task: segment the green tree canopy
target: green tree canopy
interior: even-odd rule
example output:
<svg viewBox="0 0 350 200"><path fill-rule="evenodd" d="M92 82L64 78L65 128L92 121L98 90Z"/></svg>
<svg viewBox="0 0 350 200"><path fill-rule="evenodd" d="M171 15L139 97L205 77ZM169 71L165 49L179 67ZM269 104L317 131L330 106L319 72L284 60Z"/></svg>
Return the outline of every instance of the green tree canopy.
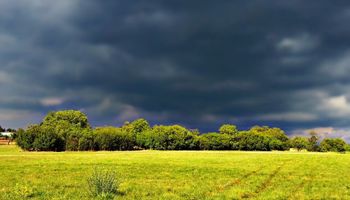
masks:
<svg viewBox="0 0 350 200"><path fill-rule="evenodd" d="M141 133L150 129L150 125L149 125L148 121L142 118L138 119L133 121L134 122L129 123L125 123L122 127L123 130L127 132L130 132L136 135Z"/></svg>
<svg viewBox="0 0 350 200"><path fill-rule="evenodd" d="M90 128L90 124L88 123L88 119L86 115L80 111L74 110L62 110L64 111L51 112L45 117L42 123L42 124L46 125L55 126L60 123L65 122L65 123L76 127L83 128Z"/></svg>
<svg viewBox="0 0 350 200"><path fill-rule="evenodd" d="M346 143L343 139L339 138L326 138L321 142L320 147L321 151L328 152L326 151L338 152L342 152L346 151Z"/></svg>
<svg viewBox="0 0 350 200"><path fill-rule="evenodd" d="M274 127L273 128L266 126L254 126L248 131L255 133L259 135L264 136L275 138L284 142L287 141L288 141L288 137L282 129Z"/></svg>
<svg viewBox="0 0 350 200"><path fill-rule="evenodd" d="M304 137L297 136L297 137L292 138L290 142L290 146L293 148L295 148L299 151L303 149L308 149L309 147L309 143L308 138Z"/></svg>
<svg viewBox="0 0 350 200"><path fill-rule="evenodd" d="M219 133L222 134L234 135L235 134L238 132L237 127L235 125L227 124L223 124L219 129Z"/></svg>

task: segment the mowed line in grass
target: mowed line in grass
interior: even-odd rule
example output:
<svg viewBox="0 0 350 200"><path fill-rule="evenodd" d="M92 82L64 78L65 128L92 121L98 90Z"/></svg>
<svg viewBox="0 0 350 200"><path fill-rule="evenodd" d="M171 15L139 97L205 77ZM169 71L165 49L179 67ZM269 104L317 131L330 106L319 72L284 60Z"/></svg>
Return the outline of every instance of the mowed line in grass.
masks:
<svg viewBox="0 0 350 200"><path fill-rule="evenodd" d="M14 191L18 190L18 185L30 187L35 191L32 199L90 199L87 189L86 179L95 166L111 169L116 171L121 182L121 189L125 194L115 198L118 199L261 199L350 199L350 171L349 167L350 159L350 154L275 152L243 152L221 151L147 151L125 152L22 152L13 146L9 147L0 146L0 150L2 175L0 182L0 199L18 199Z"/></svg>

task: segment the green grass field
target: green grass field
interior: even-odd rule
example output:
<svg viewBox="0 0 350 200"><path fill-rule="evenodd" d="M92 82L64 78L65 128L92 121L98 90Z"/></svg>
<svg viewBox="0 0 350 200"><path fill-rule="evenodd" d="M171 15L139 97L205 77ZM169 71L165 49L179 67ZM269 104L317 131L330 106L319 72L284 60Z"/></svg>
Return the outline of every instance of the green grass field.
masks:
<svg viewBox="0 0 350 200"><path fill-rule="evenodd" d="M94 168L115 170L120 180L120 194L114 199L242 199L246 198L255 199L350 199L350 154L320 153L266 152L240 152L218 151L146 151L124 152L62 152L58 153L46 152L22 152L15 146L0 145L0 168L1 172L0 183L0 199L93 199L89 194L87 180Z"/></svg>

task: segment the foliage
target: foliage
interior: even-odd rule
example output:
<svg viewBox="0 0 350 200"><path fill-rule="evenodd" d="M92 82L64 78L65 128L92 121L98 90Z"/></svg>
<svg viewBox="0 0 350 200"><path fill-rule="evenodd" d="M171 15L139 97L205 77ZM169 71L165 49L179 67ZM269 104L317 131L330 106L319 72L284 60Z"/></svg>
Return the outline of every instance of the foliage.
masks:
<svg viewBox="0 0 350 200"><path fill-rule="evenodd" d="M318 137L316 132L312 131L309 133L310 137L308 139L308 149L306 150L311 151L317 152L318 150L319 152L319 147L318 143L319 137Z"/></svg>
<svg viewBox="0 0 350 200"><path fill-rule="evenodd" d="M290 142L290 147L297 149L299 151L303 149L308 149L309 147L309 143L308 138L304 137L297 136L297 137L292 138Z"/></svg>
<svg viewBox="0 0 350 200"><path fill-rule="evenodd" d="M347 144L345 147L345 149L346 151L350 151L350 144Z"/></svg>
<svg viewBox="0 0 350 200"><path fill-rule="evenodd" d="M36 135L36 133L41 131L39 125L30 125L26 131L22 130L24 129L19 129L17 133L17 135L16 144L20 147L25 150L34 150L34 145L33 145Z"/></svg>
<svg viewBox="0 0 350 200"><path fill-rule="evenodd" d="M237 127L234 125L229 124L225 124L223 125L219 128L219 132L220 134L224 134L233 135L238 132Z"/></svg>
<svg viewBox="0 0 350 200"><path fill-rule="evenodd" d="M0 132L5 132L5 130L1 125L0 128Z"/></svg>
<svg viewBox="0 0 350 200"><path fill-rule="evenodd" d="M52 126L59 126L57 125L61 122L65 122L69 123L69 125L82 128L89 128L90 126L88 122L88 119L86 115L80 111L72 110L62 110L64 111L51 112L45 117L42 123L45 124Z"/></svg>
<svg viewBox="0 0 350 200"><path fill-rule="evenodd" d="M69 110L64 111L51 112L44 118L42 123L35 125L30 126L25 130L19 130L17 134L16 142L22 149L26 150L49 151L61 151L68 150L73 151L80 150L80 142L82 142L79 138L86 138L84 134L89 134L91 130L90 126L87 120L87 116L79 111ZM90 146L86 147L86 143L84 143L84 149L90 149Z"/></svg>
<svg viewBox="0 0 350 200"><path fill-rule="evenodd" d="M119 184L116 178L116 173L112 171L107 171L95 168L91 176L87 180L89 188L90 193L95 197L101 197L105 199L113 199L114 197L117 193Z"/></svg>
<svg viewBox="0 0 350 200"><path fill-rule="evenodd" d="M150 130L143 132L137 136L137 141L142 147L151 149L164 150L184 150L197 149L198 147L197 132L192 132L183 127L179 125L165 126L161 125L157 125Z"/></svg>
<svg viewBox="0 0 350 200"><path fill-rule="evenodd" d="M132 133L121 130L123 129L112 127L99 127L94 130L94 132L96 137L95 138L96 145L97 145L99 150L132 150L135 145L135 138L134 138Z"/></svg>
<svg viewBox="0 0 350 200"><path fill-rule="evenodd" d="M140 118L130 123L125 123L123 127L122 126L123 131L128 132L130 132L135 135L139 134L150 129L150 126L148 122L144 119Z"/></svg>
<svg viewBox="0 0 350 200"><path fill-rule="evenodd" d="M320 147L321 151L325 152L329 151L334 152L345 152L346 150L346 145L347 145L343 139L337 138L326 138L321 142Z"/></svg>
<svg viewBox="0 0 350 200"><path fill-rule="evenodd" d="M233 145L234 149L243 150L257 150L261 151L280 150L284 150L288 149L288 143L287 145L288 138L289 137L285 136L284 132L279 129L275 128L263 127L254 127L248 131L242 131L235 135L234 138L234 143Z"/></svg>
<svg viewBox="0 0 350 200"><path fill-rule="evenodd" d="M231 148L231 136L227 134L212 133L208 133L200 136L200 145L201 149L208 150L230 150Z"/></svg>
<svg viewBox="0 0 350 200"><path fill-rule="evenodd" d="M35 138L33 142L33 149L37 151L63 151L64 149L64 143L62 138L54 132L54 128L53 130L52 127L43 126L39 126L35 131Z"/></svg>
<svg viewBox="0 0 350 200"><path fill-rule="evenodd" d="M239 150L245 150L252 151L250 150L266 151L270 150L269 143L269 138L265 136L255 133L251 131L242 131L235 136L234 141L235 141L234 146Z"/></svg>
<svg viewBox="0 0 350 200"><path fill-rule="evenodd" d="M265 136L267 137L274 138L283 142L289 141L288 140L289 138L287 136L284 131L279 128L273 127L275 128L271 128L267 126L253 126L249 131L258 135Z"/></svg>
<svg viewBox="0 0 350 200"><path fill-rule="evenodd" d="M79 138L79 145L78 150L81 151L91 151L96 150L98 149L98 145L95 140L96 136L95 132L94 132L91 130L84 130L86 131L82 133Z"/></svg>
<svg viewBox="0 0 350 200"><path fill-rule="evenodd" d="M309 138L305 137L297 137L290 139L282 129L276 127L260 126L254 126L248 130L242 131L238 131L236 125L224 124L219 128L219 133L212 133L202 134L197 130L190 130L180 125L155 125L152 128L146 120L141 118L133 121L131 123L127 122L121 127L115 127L111 126L103 127L91 128L86 115L80 111L68 110L62 111L50 112L43 120L40 124L29 126L26 130L20 129L17 134L16 139L18 146L25 150L48 151L88 151L105 150L109 151L120 150L155 149L156 150L236 150L259 151L286 150L291 147L299 150L306 149L310 151L345 151L346 146L338 140L334 141L326 140L320 144L316 132L311 132Z"/></svg>

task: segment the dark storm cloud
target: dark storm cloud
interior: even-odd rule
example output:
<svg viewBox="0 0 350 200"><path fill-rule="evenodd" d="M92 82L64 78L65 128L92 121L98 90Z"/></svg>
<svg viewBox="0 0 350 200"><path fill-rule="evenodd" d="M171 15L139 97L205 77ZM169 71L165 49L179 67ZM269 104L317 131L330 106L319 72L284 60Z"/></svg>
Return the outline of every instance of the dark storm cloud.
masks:
<svg viewBox="0 0 350 200"><path fill-rule="evenodd" d="M350 71L350 29L347 24L350 19L350 4L345 1L332 2L328 1L307 2L303 1L220 1L131 1L72 1L12 0L0 2L0 91L2 95L0 103L0 121L9 125L20 126L33 122L49 110L69 108L80 109L87 112L93 124L118 123L138 117L146 117L154 123L181 123L192 128L198 127L204 130L215 130L217 125L224 122L231 122L243 127L259 124L275 125L290 130L326 126L348 128L350 112L350 83L347 75ZM29 113L26 115L15 115L20 112Z"/></svg>

